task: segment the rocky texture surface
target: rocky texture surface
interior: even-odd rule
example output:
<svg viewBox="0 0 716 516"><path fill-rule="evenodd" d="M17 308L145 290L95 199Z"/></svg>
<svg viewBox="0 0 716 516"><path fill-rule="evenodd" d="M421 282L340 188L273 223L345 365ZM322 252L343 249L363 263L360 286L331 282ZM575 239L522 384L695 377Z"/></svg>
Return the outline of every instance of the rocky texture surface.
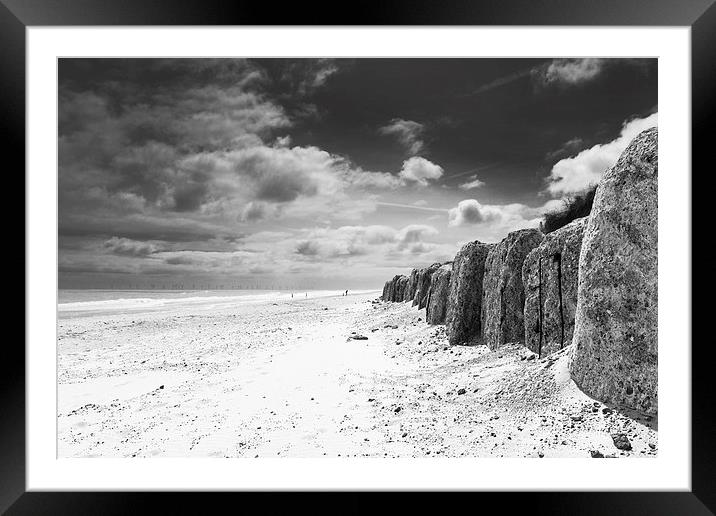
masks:
<svg viewBox="0 0 716 516"><path fill-rule="evenodd" d="M420 288L421 279L424 274L425 268L419 268L415 270L415 281L413 294L412 299L412 306L416 306L419 304Z"/></svg>
<svg viewBox="0 0 716 516"><path fill-rule="evenodd" d="M404 297L404 301L411 301L414 299L417 288L417 284L419 269L416 268L411 271L409 278L409 280Z"/></svg>
<svg viewBox="0 0 716 516"><path fill-rule="evenodd" d="M413 304L418 306L419 310L426 307L432 276L442 265L441 263L433 263L428 267L421 269L418 275L418 283L416 295Z"/></svg>
<svg viewBox="0 0 716 516"><path fill-rule="evenodd" d="M384 301L388 301L388 295L390 288L392 280L389 280L385 282L382 293L381 298Z"/></svg>
<svg viewBox="0 0 716 516"><path fill-rule="evenodd" d="M482 301L483 279L485 268L485 260L492 245L474 241L463 246L460 251L456 254L450 280L450 288L446 318L446 327L449 341L451 345L472 343L481 336L481 307Z"/></svg>
<svg viewBox="0 0 716 516"><path fill-rule="evenodd" d="M657 413L657 242L658 232L657 209L658 159L657 152L657 129L653 128L640 133L630 144L599 184L583 239L579 268L578 302L575 321L573 354L570 369L572 378L583 391L597 399L649 413Z"/></svg>
<svg viewBox="0 0 716 516"><path fill-rule="evenodd" d="M451 272L452 272L452 262L443 265L432 275L430 289L426 306L426 321L430 324L444 324L447 311L447 305L449 293Z"/></svg>
<svg viewBox="0 0 716 516"><path fill-rule="evenodd" d="M405 294L409 280L409 276L402 275L396 280L396 284L393 302L403 302Z"/></svg>
<svg viewBox="0 0 716 516"><path fill-rule="evenodd" d="M522 267L522 279L525 290L524 321L524 340L525 346L540 356L548 355L569 345L572 339L577 301L577 293L579 258L583 234L588 218L584 217L573 221L565 226L546 235L538 247L529 253Z"/></svg>
<svg viewBox="0 0 716 516"><path fill-rule="evenodd" d="M401 275L395 275L391 281L390 279L390 284L388 290L388 294L387 301L391 301L390 302L394 301L395 295L395 293L396 283L400 276Z"/></svg>
<svg viewBox="0 0 716 516"><path fill-rule="evenodd" d="M522 268L526 255L542 242L543 235L539 229L524 229L509 233L506 238L492 247L486 259L483 283L483 293L481 319L483 342L493 349L509 343L521 343L524 339L524 325L523 318L525 295L522 278Z"/></svg>

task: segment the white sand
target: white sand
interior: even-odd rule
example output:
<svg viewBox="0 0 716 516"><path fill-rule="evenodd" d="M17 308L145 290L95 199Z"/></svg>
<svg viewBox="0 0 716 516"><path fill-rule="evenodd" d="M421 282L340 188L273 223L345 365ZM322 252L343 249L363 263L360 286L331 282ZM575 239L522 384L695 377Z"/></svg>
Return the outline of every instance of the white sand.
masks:
<svg viewBox="0 0 716 516"><path fill-rule="evenodd" d="M58 457L198 456L209 457L431 456L588 457L591 449L616 457L647 457L656 455L657 422L630 412L602 413L603 406L584 395L569 378L566 351L551 359L527 360L528 350L515 345L492 353L483 347L447 347L443 326L429 327L424 322L424 312L403 303L371 303L377 292L341 296L326 292L277 297L192 299L169 303L64 305L60 309L58 353ZM634 448L627 452L616 449L609 434L618 431L627 434ZM368 340L346 340L354 331L367 336Z"/></svg>

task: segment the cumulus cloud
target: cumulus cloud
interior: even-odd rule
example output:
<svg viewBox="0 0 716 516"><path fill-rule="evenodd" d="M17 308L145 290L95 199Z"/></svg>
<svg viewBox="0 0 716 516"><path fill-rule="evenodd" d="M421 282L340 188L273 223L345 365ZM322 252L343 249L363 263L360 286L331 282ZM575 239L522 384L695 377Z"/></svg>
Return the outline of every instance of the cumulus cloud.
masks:
<svg viewBox="0 0 716 516"><path fill-rule="evenodd" d="M575 156L561 160L554 165L548 178L547 191L553 196L570 194L582 191L591 185L598 183L605 172L616 163L617 159L634 137L644 130L657 125L659 115L655 113L645 118L636 118L625 122L618 137L607 143L595 145L580 152Z"/></svg>
<svg viewBox="0 0 716 516"><path fill-rule="evenodd" d="M596 58L582 58L580 59L555 59L547 66L542 75L542 79L545 84L568 85L575 85L595 79L603 71L605 64L605 60Z"/></svg>
<svg viewBox="0 0 716 516"><path fill-rule="evenodd" d="M470 181L460 184L459 188L463 190L469 190L479 188L486 184L474 175L469 177Z"/></svg>
<svg viewBox="0 0 716 516"><path fill-rule="evenodd" d="M448 226L454 226L473 225L496 219L499 214L489 207L484 206L474 199L468 199L459 202L457 206L449 210L448 215Z"/></svg>
<svg viewBox="0 0 716 516"><path fill-rule="evenodd" d="M425 146L422 136L424 132L425 128L423 124L410 120L406 120L399 118L392 120L386 125L379 128L379 134L388 135L394 137L405 149L410 155L414 156L422 152Z"/></svg>
<svg viewBox="0 0 716 516"><path fill-rule="evenodd" d="M422 157L411 157L403 163L399 176L403 180L414 183L420 186L427 186L429 181L439 179L443 174L443 168Z"/></svg>
<svg viewBox="0 0 716 516"><path fill-rule="evenodd" d="M396 235L396 239L398 243L403 245L408 244L413 244L422 241L424 237L436 235L438 232L434 227L426 225L408 225L401 229Z"/></svg>
<svg viewBox="0 0 716 516"><path fill-rule="evenodd" d="M214 199L242 197L247 203L238 217L241 221L258 220L271 211L271 206L288 204L294 201L316 198L315 208L320 208L319 198L325 204L334 201L345 201L345 206L357 207L355 202L351 202L346 192L352 189L364 190L396 188L402 184L400 179L388 173L366 171L352 164L349 160L316 147L274 147L261 145L230 151L220 151L193 156L182 162L183 169L201 171L210 177L213 183L212 190L207 196ZM361 201L365 201L365 195L361 195ZM290 209L283 212L288 216ZM301 207L293 207L301 212Z"/></svg>
<svg viewBox="0 0 716 516"><path fill-rule="evenodd" d="M349 260L355 257L367 257L372 260L379 261L385 256L394 257L407 253L412 254L421 254L434 251L439 245L428 241L439 233L433 226L414 224L398 229L381 225L357 226L343 226L336 228L325 227L300 231L300 236L297 240L287 239L294 244L291 252L305 261L315 263L336 260ZM274 243L272 248L276 249L278 243Z"/></svg>

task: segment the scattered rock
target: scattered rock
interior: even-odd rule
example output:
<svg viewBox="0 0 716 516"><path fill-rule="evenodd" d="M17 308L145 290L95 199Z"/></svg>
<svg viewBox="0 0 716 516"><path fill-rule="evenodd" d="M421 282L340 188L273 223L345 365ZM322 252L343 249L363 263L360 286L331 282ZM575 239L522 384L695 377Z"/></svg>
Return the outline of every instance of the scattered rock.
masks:
<svg viewBox="0 0 716 516"><path fill-rule="evenodd" d="M457 392L458 395L461 395L466 394L466 389L462 388L460 388Z"/></svg>
<svg viewBox="0 0 716 516"><path fill-rule="evenodd" d="M604 458L604 456L600 451L596 450L590 450L590 454L592 458Z"/></svg>
<svg viewBox="0 0 716 516"><path fill-rule="evenodd" d="M348 337L348 340L368 340L368 337L360 334L355 334Z"/></svg>
<svg viewBox="0 0 716 516"><path fill-rule="evenodd" d="M621 433L612 433L611 436L615 447L622 450L628 451L632 449L631 443L625 434Z"/></svg>

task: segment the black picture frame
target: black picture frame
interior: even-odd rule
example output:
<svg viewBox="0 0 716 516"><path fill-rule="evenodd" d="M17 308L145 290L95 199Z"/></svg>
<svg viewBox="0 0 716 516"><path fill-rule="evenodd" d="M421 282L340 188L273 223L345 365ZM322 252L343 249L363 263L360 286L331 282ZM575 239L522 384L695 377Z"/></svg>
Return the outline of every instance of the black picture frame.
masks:
<svg viewBox="0 0 716 516"><path fill-rule="evenodd" d="M519 0L461 1L401 0L316 5L293 3L199 0L0 0L0 123L2 155L15 166L6 168L20 182L17 170L25 170L25 29L32 26L135 25L418 25L691 26L692 116L692 168L706 168L713 132L716 83L716 7L713 0ZM481 507L490 502L499 504L502 512L520 508L533 514L713 514L716 510L716 463L714 421L711 400L711 336L692 348L692 490L688 492L488 493L452 495L448 504L417 493L401 501L401 511L411 506L445 511L473 501L464 498L476 496ZM225 504L237 496L246 498L234 510L254 501L273 513L277 508L274 494L233 494L189 496L185 493L71 493L25 492L25 354L19 339L6 339L1 387L0 448L0 510L12 514L120 514L159 510L172 514L211 512L210 504ZM375 510L384 504L380 494L351 494L340 501L326 503L323 494L302 493L290 497L291 507L305 506L344 513L361 513ZM692 218L695 224L708 219L705 209L708 188L693 188L698 175L692 173ZM705 321L710 303L698 304L692 293L692 322ZM20 269L19 250L10 258L14 270ZM700 270L697 264L700 254L692 251L692 271ZM704 291L713 280L699 285ZM14 191L24 190L24 180ZM694 225L692 236L699 233Z"/></svg>

